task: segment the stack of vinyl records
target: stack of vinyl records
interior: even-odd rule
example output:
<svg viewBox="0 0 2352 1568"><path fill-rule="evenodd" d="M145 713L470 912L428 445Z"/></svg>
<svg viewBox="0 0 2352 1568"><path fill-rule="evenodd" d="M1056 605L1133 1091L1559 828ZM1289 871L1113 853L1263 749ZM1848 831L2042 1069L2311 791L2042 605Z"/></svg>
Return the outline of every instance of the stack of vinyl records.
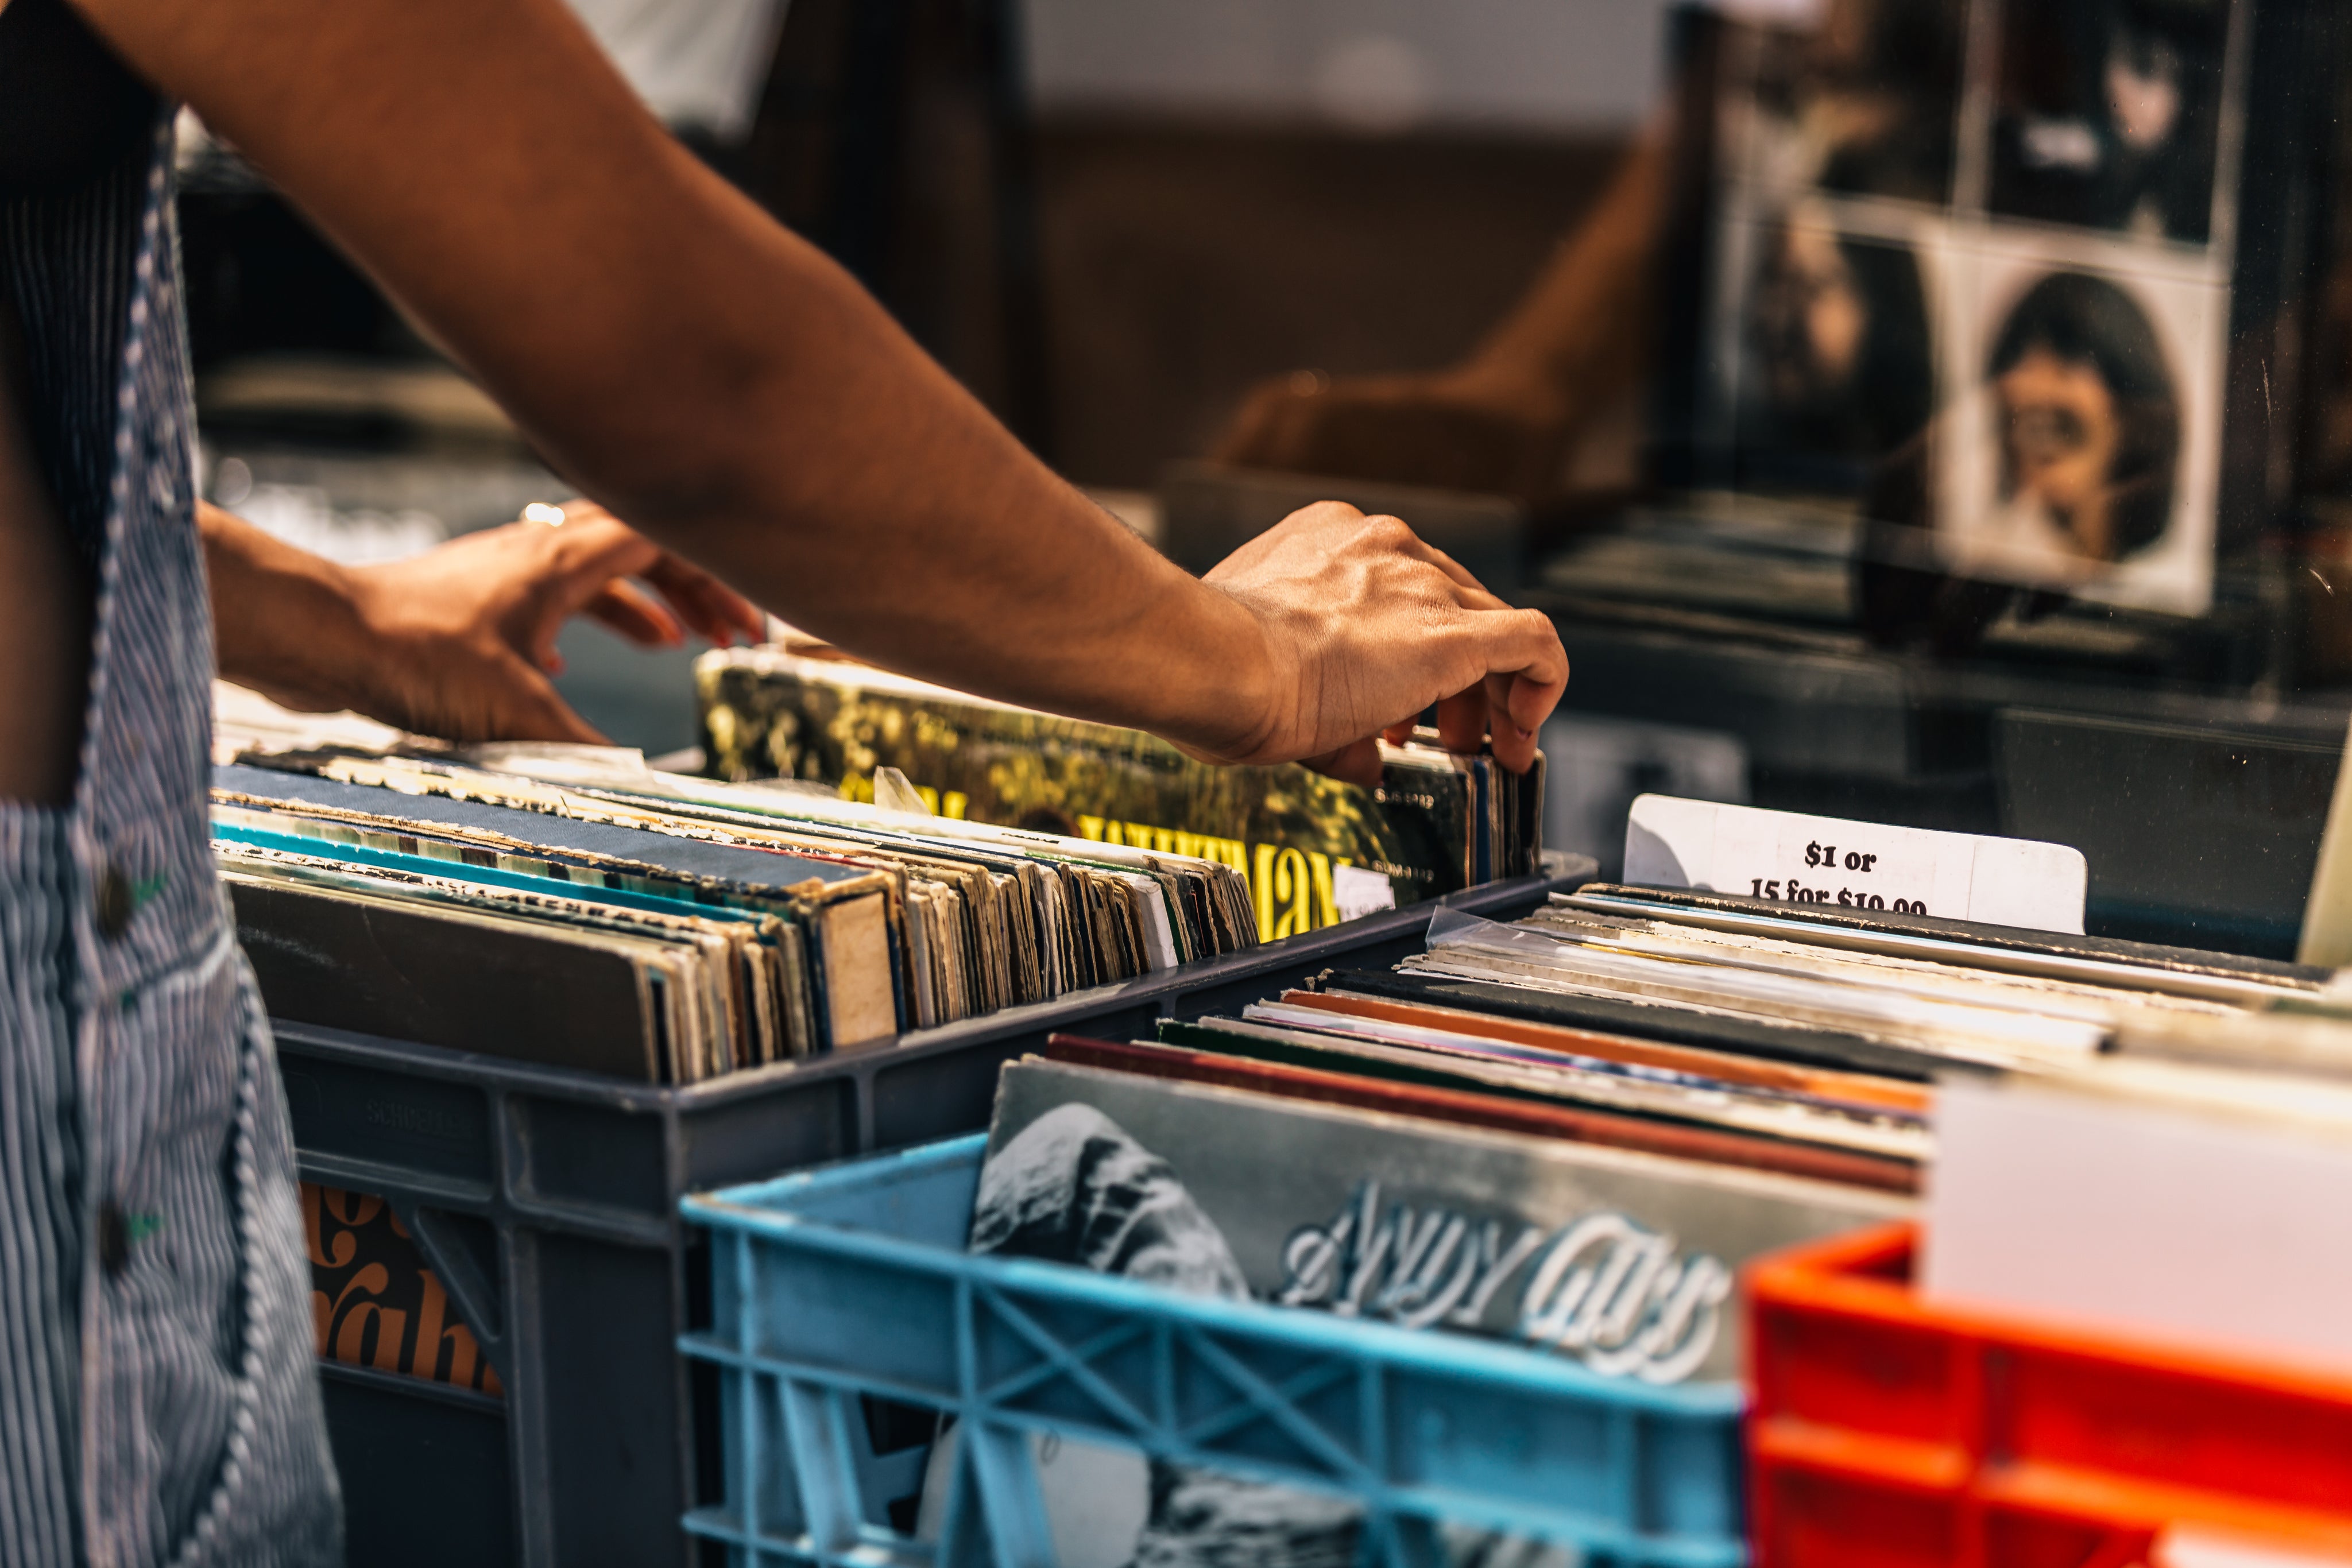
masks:
<svg viewBox="0 0 2352 1568"><path fill-rule="evenodd" d="M1197 762L1150 734L1013 707L848 662L768 648L713 650L696 662L708 771L731 780L779 778L819 784L853 799L874 799L877 777L895 768L941 815L1219 860L1248 879L1261 936L1268 940L1537 870L1540 848L1542 758L1527 775L1511 774L1490 756L1449 754L1426 729L1404 746L1382 746L1380 786L1349 784L1296 765L1219 768Z"/></svg>
<svg viewBox="0 0 2352 1568"><path fill-rule="evenodd" d="M1509 925L1441 910L1426 949L1387 970L1339 970L1229 1015L1163 1022L1150 1040L1054 1040L1045 1053L1005 1069L973 1225L972 1245L1349 1315L1498 1335L1571 1355L1596 1371L1658 1382L1738 1375L1737 1270L1763 1250L1911 1211L1934 1146L1937 1084L2062 1078L2117 1053L2212 1051L2217 1040L2287 1042L2330 1013L2339 1058L2352 1063L2326 973L2263 961L1908 916L1805 908L1707 894L1593 884ZM1114 1232L1079 1220L1109 1211L1142 1217Z"/></svg>
<svg viewBox="0 0 2352 1568"><path fill-rule="evenodd" d="M677 1084L972 1017L1255 946L1255 919L1245 883L1227 864L1194 856L891 810L790 788L734 786L650 769L635 754L581 747L510 747L436 755L348 732L325 747L223 725L223 750L260 763L216 767L213 799L215 852L268 1005L278 1019Z"/></svg>
<svg viewBox="0 0 2352 1568"><path fill-rule="evenodd" d="M2135 1103L2206 1092L2220 1106L2204 1149L2339 1176L2352 1167L2352 1017L2324 970L2088 937L1692 892L1591 884L1507 925L1440 909L1426 949L1385 969L1340 969L1227 1015L1161 1020L1150 1040L1055 1038L1003 1070L965 1238L971 1253L1085 1269L1190 1295L1378 1323L1362 1361L1234 1349L1200 1325L1160 1398L1241 1456L1340 1453L1351 1463L1372 1375L1412 1419L1413 1378L1388 1353L1390 1330L1475 1335L1629 1384L1735 1388L1745 1375L1743 1270L1764 1254L1920 1212L1923 1168L1937 1160L1934 1203L1955 1184L1939 1151L1944 1105L1996 1085L2052 1129L2023 1140L2041 1180L2093 1195L2053 1202L2083 1274L2116 1272L2087 1231L2090 1217L2131 1211L2096 1175L2069 1172L2064 1139L2091 1118L2132 1111L2120 1092L2052 1108L2032 1099L2104 1062L2147 1053L2326 1061L2338 1080L2325 1090L2242 1071L2226 1096L2171 1063L2126 1062ZM1042 1531L1061 1562L1349 1563L1383 1550L1359 1499L1061 1433L1027 1438ZM1460 1451L1558 1452L1569 1489L1626 1475L1627 1424L1562 1418L1547 1385L1524 1411L1494 1362L1493 1430L1455 1435ZM1134 1373L1162 1354L1099 1301L1071 1310L1044 1290L1006 1293L1086 1352L1047 1359L991 1316L1017 1401L1033 1398L1032 1363L1058 1374L1097 1354ZM1575 1550L1490 1529L1459 1468L1413 1499L1445 1521L1413 1541L1415 1562L1568 1568ZM982 1439L949 1417L935 1429L914 1533L952 1540L960 1444ZM2206 1242L2154 1218L2137 1251L2173 1283L2200 1276ZM2190 1145L2141 1130L2110 1137L2089 1159L2130 1158L2137 1181ZM2015 1239L2033 1224L2012 1192L1983 1245L2030 1272L2047 1260ZM1030 1405L1118 1430L1124 1393L1064 1395ZM1286 1426L1233 1393L1260 1377L1316 1414ZM2303 1208L2340 1212L2339 1186L2303 1189ZM2340 1347L2341 1291L2312 1299ZM1999 1177L2000 1146L1950 1163ZM2329 1279L2352 1280L2352 1247L2336 1246ZM2186 1396L2168 1385L2162 1418Z"/></svg>

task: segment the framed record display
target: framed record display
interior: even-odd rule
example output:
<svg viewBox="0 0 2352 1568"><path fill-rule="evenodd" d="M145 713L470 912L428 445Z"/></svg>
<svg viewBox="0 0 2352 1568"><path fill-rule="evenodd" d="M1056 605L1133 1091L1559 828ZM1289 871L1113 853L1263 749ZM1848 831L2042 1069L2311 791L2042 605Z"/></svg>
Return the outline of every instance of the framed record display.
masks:
<svg viewBox="0 0 2352 1568"><path fill-rule="evenodd" d="M1821 0L1734 12L1709 28L1703 163L1707 185L1696 308L1698 369L1687 390L1691 476L1700 489L1814 498L1854 527L1858 617L1883 641L1966 642L1998 616L2075 604L2168 618L2201 618L2215 609L2231 424L2247 392L2233 374L2250 85L2255 75L2257 0Z"/></svg>

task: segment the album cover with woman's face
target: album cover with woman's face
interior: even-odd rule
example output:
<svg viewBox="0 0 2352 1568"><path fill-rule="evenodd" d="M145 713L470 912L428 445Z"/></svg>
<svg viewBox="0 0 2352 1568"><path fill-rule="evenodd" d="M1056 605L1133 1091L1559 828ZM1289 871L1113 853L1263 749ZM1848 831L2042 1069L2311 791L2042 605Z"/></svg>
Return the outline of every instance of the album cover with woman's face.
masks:
<svg viewBox="0 0 2352 1568"><path fill-rule="evenodd" d="M1801 497L1853 519L1864 622L1895 642L1934 628L1937 643L1964 643L2000 615L2076 601L2198 616L2212 602L2246 0L1825 0L1805 26L1732 26L1718 66L1718 160L1698 439L1720 486L1738 493ZM1883 567L1900 580L1891 598L1871 574ZM1976 623L1955 640L1952 617Z"/></svg>
<svg viewBox="0 0 2352 1568"><path fill-rule="evenodd" d="M1812 26L1746 28L1731 41L1741 90L1726 107L1727 150L1740 179L1782 194L1806 190L1944 206L1952 197L1969 11L1967 0L1823 0Z"/></svg>
<svg viewBox="0 0 2352 1568"><path fill-rule="evenodd" d="M1741 486L1812 493L1859 493L1874 469L1927 427L1937 402L1935 320L1931 308L1930 277L1917 246L1905 238L1852 233L1819 201L1801 201L1747 232L1748 272L1729 356L1737 375L1728 393Z"/></svg>
<svg viewBox="0 0 2352 1568"><path fill-rule="evenodd" d="M2099 264L2122 258L2105 248L2034 235L2010 237L1974 258L1970 294L1954 338L1954 389L1936 437L1936 506L1917 521L1933 529L1936 559L1954 577L2065 592L2077 599L2196 615L2210 606L2228 289L2205 279Z"/></svg>

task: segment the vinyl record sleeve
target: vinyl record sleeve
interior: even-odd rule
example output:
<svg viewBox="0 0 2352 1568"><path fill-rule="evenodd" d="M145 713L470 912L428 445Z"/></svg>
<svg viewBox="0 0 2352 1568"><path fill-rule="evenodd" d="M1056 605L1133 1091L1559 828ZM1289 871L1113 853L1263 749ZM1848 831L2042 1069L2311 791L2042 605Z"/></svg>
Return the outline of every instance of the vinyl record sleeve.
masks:
<svg viewBox="0 0 2352 1568"><path fill-rule="evenodd" d="M1518 1340L1572 1358L1596 1372L1656 1382L1728 1379L1738 1375L1735 1270L1762 1251L1911 1212L1911 1204L1893 1195L1629 1151L1434 1125L1426 1122L1041 1061L1004 1069L973 1216L973 1249L1051 1259L1157 1281L1174 1289L1234 1294L1423 1328L1442 1327ZM1090 1216L1126 1213L1132 1223L1106 1228Z"/></svg>
<svg viewBox="0 0 2352 1568"><path fill-rule="evenodd" d="M1471 1044L1404 1043L1338 1030L1316 1030L1268 1020L1212 1017L1182 1021L1163 1020L1156 1032L1160 1042L1319 1070L1497 1094L1778 1140L1915 1162L1927 1157L1931 1143L1926 1127L1915 1117L1871 1115L1700 1082L1662 1082L1567 1061L1546 1062L1482 1051Z"/></svg>
<svg viewBox="0 0 2352 1568"><path fill-rule="evenodd" d="M1288 1006L1328 1011L1333 1015L1426 1029L1480 1034L1572 1057L1598 1058L1628 1065L1709 1076L1728 1083L1814 1099L1843 1107L1924 1116L1932 1102L1926 1090L1872 1075L1790 1065L1738 1054L1501 1018L1491 1014L1339 992L1297 990L1284 993L1280 1001Z"/></svg>
<svg viewBox="0 0 2352 1568"><path fill-rule="evenodd" d="M1327 971L1317 981L1320 987L1440 1006L1466 1009L1572 1029L1590 1029L1790 1062L1862 1072L1923 1083L1954 1066L1935 1053L1884 1043L1848 1032L1640 1004L1619 999L1430 975L1349 969Z"/></svg>
<svg viewBox="0 0 2352 1568"><path fill-rule="evenodd" d="M656 1083L670 1076L664 1043L676 1032L668 1019L662 943L497 915L437 909L231 875L226 880L243 945L273 1018Z"/></svg>
<svg viewBox="0 0 2352 1568"><path fill-rule="evenodd" d="M870 799L877 768L897 768L946 816L1218 860L1247 877L1257 934L1265 940L1334 924L1357 909L1359 880L1385 876L1389 902L1404 904L1533 869L1540 775L1510 776L1485 758L1454 758L1430 747L1383 747L1383 784L1369 790L1295 766L1215 768L1192 761L1167 743L1138 731L1076 721L992 702L852 664L763 650L716 650L697 663L707 753L714 772L733 780L779 776L834 786L855 799Z"/></svg>
<svg viewBox="0 0 2352 1568"><path fill-rule="evenodd" d="M1531 1136L1558 1138L1907 1194L1918 1191L1918 1167L1910 1162L1496 1093L1305 1067L1153 1041L1113 1042L1057 1034L1049 1039L1045 1056L1056 1062L1184 1082Z"/></svg>

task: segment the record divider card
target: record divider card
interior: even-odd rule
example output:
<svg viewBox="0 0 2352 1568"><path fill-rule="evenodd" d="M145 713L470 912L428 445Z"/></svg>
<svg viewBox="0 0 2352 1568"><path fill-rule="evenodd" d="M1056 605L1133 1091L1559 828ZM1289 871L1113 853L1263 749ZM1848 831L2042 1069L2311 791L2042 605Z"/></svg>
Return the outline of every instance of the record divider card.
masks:
<svg viewBox="0 0 2352 1568"><path fill-rule="evenodd" d="M1643 795L1631 806L1625 843L1624 879L1630 883L1864 910L1914 914L2079 935L2083 933L2088 867L2080 850L2049 842L1875 824L1656 795Z"/></svg>

